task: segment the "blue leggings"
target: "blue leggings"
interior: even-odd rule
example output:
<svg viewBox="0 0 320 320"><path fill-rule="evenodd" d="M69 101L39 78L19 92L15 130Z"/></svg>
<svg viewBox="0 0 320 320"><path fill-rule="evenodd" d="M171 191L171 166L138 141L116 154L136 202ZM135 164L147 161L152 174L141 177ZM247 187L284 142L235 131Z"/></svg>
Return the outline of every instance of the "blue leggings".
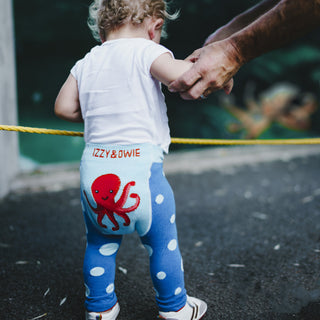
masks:
<svg viewBox="0 0 320 320"><path fill-rule="evenodd" d="M86 289L86 297L85 306L88 311L102 312L113 307L117 301L114 285L117 253L120 247L123 235L132 232L137 231L143 244L147 250L150 258L150 272L156 294L156 301L160 311L168 312L180 310L186 304L186 291L184 285L183 263L179 249L175 219L175 204L172 190L163 173L162 161L163 157L161 149L155 146L147 144L131 146L107 146L87 145L84 152L81 163L81 199L87 231L87 246L84 261L84 278Z"/></svg>

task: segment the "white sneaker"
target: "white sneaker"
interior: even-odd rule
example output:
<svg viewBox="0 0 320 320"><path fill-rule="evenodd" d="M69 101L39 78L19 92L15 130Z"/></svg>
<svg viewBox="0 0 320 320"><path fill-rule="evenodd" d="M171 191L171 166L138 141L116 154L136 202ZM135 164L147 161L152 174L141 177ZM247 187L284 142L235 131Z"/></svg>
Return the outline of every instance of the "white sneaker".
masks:
<svg viewBox="0 0 320 320"><path fill-rule="evenodd" d="M207 304L203 301L199 299L192 297L188 296L186 305L180 310L176 312L159 312L159 319L176 320L199 320L203 317L207 310Z"/></svg>
<svg viewBox="0 0 320 320"><path fill-rule="evenodd" d="M86 320L116 320L118 315L120 311L120 307L118 301L111 309L105 312L98 313L94 312L86 312Z"/></svg>

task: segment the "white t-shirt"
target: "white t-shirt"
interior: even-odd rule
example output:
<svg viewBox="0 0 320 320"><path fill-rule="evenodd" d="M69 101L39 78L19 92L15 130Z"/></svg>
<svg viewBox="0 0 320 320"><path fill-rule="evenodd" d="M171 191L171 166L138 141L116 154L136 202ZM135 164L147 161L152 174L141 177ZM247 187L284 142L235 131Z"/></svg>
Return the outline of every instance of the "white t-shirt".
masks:
<svg viewBox="0 0 320 320"><path fill-rule="evenodd" d="M82 59L78 61L72 69L71 73L77 81L82 115L85 123L84 138L86 143L111 144L126 144L149 143L161 146L164 151L168 152L170 141L170 135L168 123L167 112L164 96L161 90L161 83L152 77L150 70L152 63L162 54L168 52L172 54L168 49L150 40L140 38L110 40L94 48Z"/></svg>

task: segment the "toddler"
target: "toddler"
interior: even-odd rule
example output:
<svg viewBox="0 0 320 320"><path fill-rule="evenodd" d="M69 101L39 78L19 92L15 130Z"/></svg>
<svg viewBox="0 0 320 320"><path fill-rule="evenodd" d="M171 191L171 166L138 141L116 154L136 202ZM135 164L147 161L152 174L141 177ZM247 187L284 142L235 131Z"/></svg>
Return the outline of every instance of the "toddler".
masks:
<svg viewBox="0 0 320 320"><path fill-rule="evenodd" d="M207 309L206 303L198 299L187 296L184 284L183 264L179 248L175 220L175 205L173 193L163 173L163 154L168 152L170 141L168 122L164 97L161 90L161 83L168 85L191 67L191 63L175 59L170 51L158 43L164 32L164 21L176 19L177 14L168 14L166 0L95 0L90 7L90 13L88 23L95 37L100 39L102 44L94 47L85 57L76 63L58 95L55 104L55 112L57 116L70 121L84 121L84 138L86 143L80 166L81 188L81 201L87 232L87 245L84 261L84 278L86 290L86 298L85 303L87 320L112 320L117 318L120 310L114 286L116 259L123 235L137 231L150 257L150 272L155 290L160 319L183 320L201 320Z"/></svg>

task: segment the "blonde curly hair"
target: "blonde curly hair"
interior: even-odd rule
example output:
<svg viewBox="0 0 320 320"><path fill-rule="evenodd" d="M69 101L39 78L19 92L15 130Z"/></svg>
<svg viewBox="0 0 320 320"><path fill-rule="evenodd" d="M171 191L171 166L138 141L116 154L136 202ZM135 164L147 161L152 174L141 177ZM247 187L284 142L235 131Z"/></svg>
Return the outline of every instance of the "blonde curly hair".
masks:
<svg viewBox="0 0 320 320"><path fill-rule="evenodd" d="M148 17L162 18L165 22L169 20L174 20L179 16L179 11L177 11L173 14L168 13L168 4L166 0L94 0L89 9L88 25L91 31L93 36L96 40L101 42L101 39L106 40L108 32L112 31L117 29L130 20L131 24L138 25L143 23L144 19ZM162 37L166 37L167 35L164 25L162 32Z"/></svg>

